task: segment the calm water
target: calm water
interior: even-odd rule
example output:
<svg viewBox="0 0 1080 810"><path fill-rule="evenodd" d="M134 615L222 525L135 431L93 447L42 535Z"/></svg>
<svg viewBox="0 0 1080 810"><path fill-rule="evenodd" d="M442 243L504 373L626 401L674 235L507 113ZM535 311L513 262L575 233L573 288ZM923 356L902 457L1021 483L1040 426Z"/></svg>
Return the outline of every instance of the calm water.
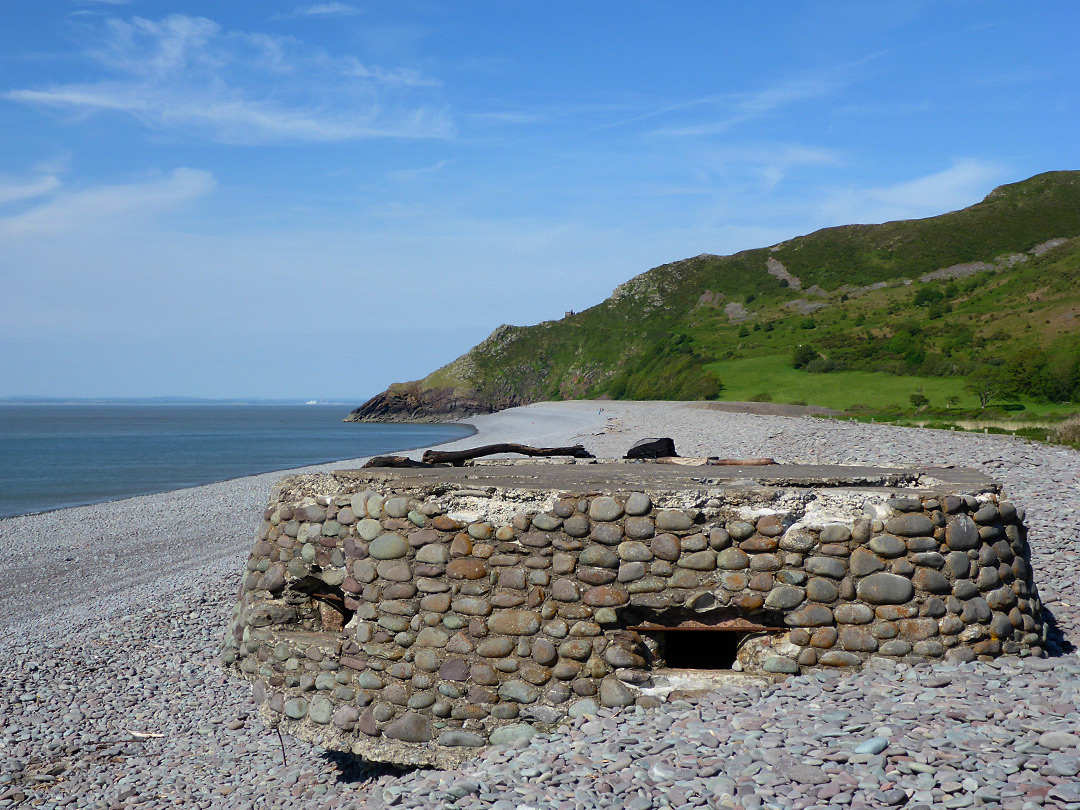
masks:
<svg viewBox="0 0 1080 810"><path fill-rule="evenodd" d="M0 405L0 518L165 491L265 472L384 453L444 442L471 434L463 426L342 423L349 407L321 405Z"/></svg>

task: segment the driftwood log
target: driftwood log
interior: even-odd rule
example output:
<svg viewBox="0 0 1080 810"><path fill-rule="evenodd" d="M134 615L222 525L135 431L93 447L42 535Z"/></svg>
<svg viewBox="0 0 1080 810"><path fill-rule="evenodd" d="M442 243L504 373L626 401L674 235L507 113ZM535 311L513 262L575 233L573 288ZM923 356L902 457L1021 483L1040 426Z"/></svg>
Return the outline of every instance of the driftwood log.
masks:
<svg viewBox="0 0 1080 810"><path fill-rule="evenodd" d="M379 456L371 458L362 468L428 468L434 465L422 461L418 461L402 456Z"/></svg>
<svg viewBox="0 0 1080 810"><path fill-rule="evenodd" d="M500 443L459 451L439 451L431 450L425 451L422 457L423 462L427 464L449 463L454 466L459 466L465 461L485 456L503 453L515 453L535 457L548 457L567 456L577 458L595 458L580 444L569 447L537 448L524 445L508 443Z"/></svg>
<svg viewBox="0 0 1080 810"><path fill-rule="evenodd" d="M773 458L724 459L713 457L709 457L706 463L709 466L764 466L777 464Z"/></svg>
<svg viewBox="0 0 1080 810"><path fill-rule="evenodd" d="M762 466L771 465L776 463L772 458L723 459L716 457L675 457L663 457L652 459L656 463L683 466Z"/></svg>

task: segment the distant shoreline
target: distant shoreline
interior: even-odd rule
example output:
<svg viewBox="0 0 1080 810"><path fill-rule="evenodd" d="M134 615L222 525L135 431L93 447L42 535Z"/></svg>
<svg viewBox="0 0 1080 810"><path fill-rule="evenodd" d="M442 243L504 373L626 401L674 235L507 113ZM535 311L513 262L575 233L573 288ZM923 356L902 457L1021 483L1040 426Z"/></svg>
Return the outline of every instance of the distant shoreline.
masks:
<svg viewBox="0 0 1080 810"><path fill-rule="evenodd" d="M39 514L192 488L258 475L281 473L298 468L341 463L363 455L399 452L469 438L477 429L468 423L416 427L370 424L365 429L343 423L340 417L345 409L334 405L213 403L6 403L0 406L0 519Z"/></svg>
<svg viewBox="0 0 1080 810"><path fill-rule="evenodd" d="M315 466L333 465L352 460L351 458L338 459L317 460L300 468L289 468L266 470L259 470L243 475L197 482L184 486L125 495L114 497L67 504L48 509L18 513L13 515L0 515L0 521L24 517L37 516L78 508L114 503L132 499L176 492L216 484L223 484L258 476L279 474L283 476L297 470ZM417 449L435 448L466 439L479 431L470 423L445 423L471 429L469 433L433 444L401 447L382 455L406 452Z"/></svg>

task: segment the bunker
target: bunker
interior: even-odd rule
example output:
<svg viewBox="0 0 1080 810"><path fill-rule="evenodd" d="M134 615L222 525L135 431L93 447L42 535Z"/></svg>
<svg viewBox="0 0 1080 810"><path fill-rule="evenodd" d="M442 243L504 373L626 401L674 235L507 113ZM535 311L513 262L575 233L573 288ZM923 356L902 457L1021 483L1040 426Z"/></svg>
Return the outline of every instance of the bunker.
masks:
<svg viewBox="0 0 1080 810"><path fill-rule="evenodd" d="M906 662L987 660L1002 654L1041 657L1045 636L1039 599L1032 579L1023 513L1002 497L999 485L974 470L953 468L896 469L816 466L692 467L650 462L492 461L453 468L361 470L289 477L276 487L250 557L221 658L226 667L253 681L263 718L295 736L374 761L451 767L490 745L529 736L599 706L655 706L676 688L708 688L728 677L782 678L812 668L858 668L875 656Z"/></svg>

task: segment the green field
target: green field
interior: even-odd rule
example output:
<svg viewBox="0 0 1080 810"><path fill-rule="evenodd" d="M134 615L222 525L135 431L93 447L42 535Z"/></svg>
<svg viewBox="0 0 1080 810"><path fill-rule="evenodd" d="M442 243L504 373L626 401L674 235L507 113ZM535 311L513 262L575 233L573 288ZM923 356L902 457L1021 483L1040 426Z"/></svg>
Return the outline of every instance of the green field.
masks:
<svg viewBox="0 0 1080 810"><path fill-rule="evenodd" d="M720 399L732 401L749 401L767 395L772 402L790 404L810 404L839 410L904 411L910 414L914 411L909 398L912 393L921 392L929 401L928 410L938 413L945 410L969 413L980 409L978 399L964 388L964 379L953 377L924 377L908 375L899 376L879 372L847 371L814 374L792 368L789 355L784 354L715 362L705 367L720 377L724 386ZM1062 416L1078 411L1075 404L1040 403L1021 399L1024 409L1012 415L1019 422L1047 416ZM953 396L959 397L958 403L950 409L948 399Z"/></svg>
<svg viewBox="0 0 1080 810"><path fill-rule="evenodd" d="M747 401L766 393L774 403L811 404L839 410L860 406L875 410L894 408L911 409L909 395L920 390L930 401L930 408L946 408L949 396L959 396L958 409L978 408L978 398L964 390L964 380L957 378L898 376L879 372L847 371L813 374L792 368L790 356L785 354L717 362L705 367L718 375L724 386L722 398L726 400Z"/></svg>

